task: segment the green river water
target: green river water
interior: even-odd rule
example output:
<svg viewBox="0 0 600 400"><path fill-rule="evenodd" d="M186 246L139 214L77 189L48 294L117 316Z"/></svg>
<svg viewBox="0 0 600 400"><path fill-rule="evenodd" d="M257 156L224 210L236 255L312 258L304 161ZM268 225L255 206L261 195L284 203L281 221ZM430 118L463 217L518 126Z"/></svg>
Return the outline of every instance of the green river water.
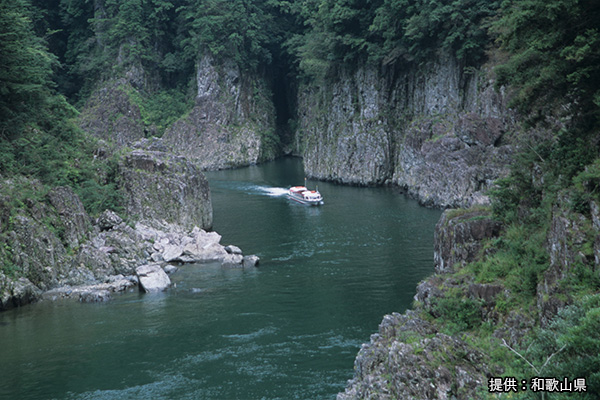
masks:
<svg viewBox="0 0 600 400"><path fill-rule="evenodd" d="M433 272L433 231L441 211L424 208L389 188L361 188L309 181L309 188L317 184L326 204L310 208L285 199L284 188L305 182L300 159L288 158L259 166L208 173L214 209L214 229L223 236L221 244L236 244L247 254L257 254L261 259L259 269L229 269L214 265L184 265L171 277L176 286L161 294L125 293L104 304L82 304L74 301L42 302L0 314L0 399L333 399L352 376L354 359L360 347L376 331L384 314L409 308L418 282Z"/></svg>

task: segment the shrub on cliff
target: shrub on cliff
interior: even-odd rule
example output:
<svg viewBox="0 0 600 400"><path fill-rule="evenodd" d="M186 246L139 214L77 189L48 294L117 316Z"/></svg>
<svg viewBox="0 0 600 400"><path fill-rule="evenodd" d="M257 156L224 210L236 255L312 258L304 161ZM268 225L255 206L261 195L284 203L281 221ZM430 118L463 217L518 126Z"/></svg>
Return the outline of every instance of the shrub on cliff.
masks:
<svg viewBox="0 0 600 400"><path fill-rule="evenodd" d="M586 382L586 392L580 394L582 399L597 399L600 394L600 294L584 297L580 303L571 305L561 310L549 326L537 332L525 355L528 360L537 370L523 371L530 374L537 373L542 376L555 377L565 377L572 381L577 378L584 378ZM552 399L572 399L573 393L557 393L552 395Z"/></svg>

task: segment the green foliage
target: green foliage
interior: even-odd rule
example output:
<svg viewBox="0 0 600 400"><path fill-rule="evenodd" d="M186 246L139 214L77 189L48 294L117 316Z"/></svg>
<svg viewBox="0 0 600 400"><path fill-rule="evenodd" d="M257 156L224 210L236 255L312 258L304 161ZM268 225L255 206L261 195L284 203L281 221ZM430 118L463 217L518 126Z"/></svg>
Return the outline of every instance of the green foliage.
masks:
<svg viewBox="0 0 600 400"><path fill-rule="evenodd" d="M468 65L481 61L484 56L484 51L489 44L487 31L490 20L496 16L500 1L472 0L437 1L413 0L385 0L379 10L369 30L379 37L381 45L373 54L385 63L392 63L398 61L415 61L420 63L429 59L440 49L456 55L458 59L465 60Z"/></svg>
<svg viewBox="0 0 600 400"><path fill-rule="evenodd" d="M136 90L131 90L129 96L135 104L139 107L141 116L145 126L152 127L153 135L161 137L165 130L193 107L193 101L186 94L186 90L177 89L172 89L160 90L151 94L143 94Z"/></svg>
<svg viewBox="0 0 600 400"><path fill-rule="evenodd" d="M23 0L0 0L0 138L9 139L14 139L29 120L36 118L46 106L46 101L53 85L52 78L52 69L56 64L56 58L48 52L44 41L36 36L34 32L28 3ZM4 169L7 165L0 165L0 169Z"/></svg>
<svg viewBox="0 0 600 400"><path fill-rule="evenodd" d="M1 0L0 5L0 54L0 94L0 169L5 177L21 175L39 179L42 183L50 186L63 185L72 186L90 213L100 212L99 207L118 208L121 201L115 188L114 175L109 172L109 163L93 159L94 143L73 123L78 111L69 105L64 97L54 92L51 78L55 57L48 53L43 40L35 36L29 4L25 0L9 1ZM102 196L104 201L93 200L93 196Z"/></svg>
<svg viewBox="0 0 600 400"><path fill-rule="evenodd" d="M528 113L532 113L534 117L543 118L547 112L558 112L557 105L570 104L568 112L597 120L600 112L600 105L597 100L600 96L600 39L597 22L600 18L600 8L596 0L552 0L546 1L530 0L504 1L502 16L495 25L494 29L503 48L510 53L508 61L496 69L498 77L497 85L509 85L517 89L513 104Z"/></svg>
<svg viewBox="0 0 600 400"><path fill-rule="evenodd" d="M488 242L488 249L494 249L491 254L473 263L470 267L477 281L485 283L502 282L515 294L519 297L522 304L534 301L537 293L537 285L541 275L549 267L549 259L545 247L546 231L534 225L517 224L516 223L508 226L503 236Z"/></svg>
<svg viewBox="0 0 600 400"><path fill-rule="evenodd" d="M440 315L445 322L445 327L449 334L454 334L471 330L478 327L482 322L482 318L481 303L475 300L457 295L448 295L450 296L440 297L435 299L433 304L432 311L435 315Z"/></svg>
<svg viewBox="0 0 600 400"><path fill-rule="evenodd" d="M600 202L600 159L596 159L595 161L584 168L585 169L573 178L573 210L580 213L589 214L590 202L593 201Z"/></svg>
<svg viewBox="0 0 600 400"><path fill-rule="evenodd" d="M490 42L487 31L491 20L495 18L501 1L475 0L433 1L423 0L382 0L365 2L356 0L335 1L331 0L312 0L293 10L308 27L304 32L293 37L286 43L297 57L300 73L310 78L322 79L337 68L357 65L361 62L368 61L386 65L400 63L423 63L431 60L442 50L454 55L459 59L470 65L480 62L484 59L484 53Z"/></svg>
<svg viewBox="0 0 600 400"><path fill-rule="evenodd" d="M190 0L180 8L182 17L185 22L189 37L183 40L183 48L187 56L194 59L207 52L220 59L227 59L234 60L238 65L250 69L256 69L261 65L268 65L272 62L274 47L278 40L277 35L281 33L281 29L273 18L278 9L278 1L270 0L247 1L239 0Z"/></svg>
<svg viewBox="0 0 600 400"><path fill-rule="evenodd" d="M600 295L596 294L582 298L580 302L567 307L560 311L557 317L545 328L539 330L527 351L526 356L539 371L540 376L567 377L571 380L585 377L588 391L577 396L583 399L596 399L600 394ZM555 394L552 399L563 399L572 398L572 394ZM526 371L530 374L534 371Z"/></svg>

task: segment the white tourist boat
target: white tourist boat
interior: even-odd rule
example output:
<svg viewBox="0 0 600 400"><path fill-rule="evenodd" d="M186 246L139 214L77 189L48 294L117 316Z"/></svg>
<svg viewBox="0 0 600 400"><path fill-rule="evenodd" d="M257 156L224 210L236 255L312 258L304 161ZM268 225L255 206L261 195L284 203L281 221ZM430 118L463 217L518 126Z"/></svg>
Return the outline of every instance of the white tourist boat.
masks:
<svg viewBox="0 0 600 400"><path fill-rule="evenodd" d="M289 199L293 200L302 204L309 205L319 205L323 204L323 199L321 194L319 193L318 188L314 190L310 190L305 186L292 186L288 191L287 195Z"/></svg>

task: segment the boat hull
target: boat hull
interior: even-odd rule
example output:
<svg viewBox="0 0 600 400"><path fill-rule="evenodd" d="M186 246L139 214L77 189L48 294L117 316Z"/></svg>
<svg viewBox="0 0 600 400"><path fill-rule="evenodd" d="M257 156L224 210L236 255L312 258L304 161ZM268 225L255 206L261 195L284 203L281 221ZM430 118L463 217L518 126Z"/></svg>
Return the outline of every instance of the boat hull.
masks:
<svg viewBox="0 0 600 400"><path fill-rule="evenodd" d="M304 205L315 206L324 204L322 200L308 200L298 196L290 194L286 195L289 199Z"/></svg>

